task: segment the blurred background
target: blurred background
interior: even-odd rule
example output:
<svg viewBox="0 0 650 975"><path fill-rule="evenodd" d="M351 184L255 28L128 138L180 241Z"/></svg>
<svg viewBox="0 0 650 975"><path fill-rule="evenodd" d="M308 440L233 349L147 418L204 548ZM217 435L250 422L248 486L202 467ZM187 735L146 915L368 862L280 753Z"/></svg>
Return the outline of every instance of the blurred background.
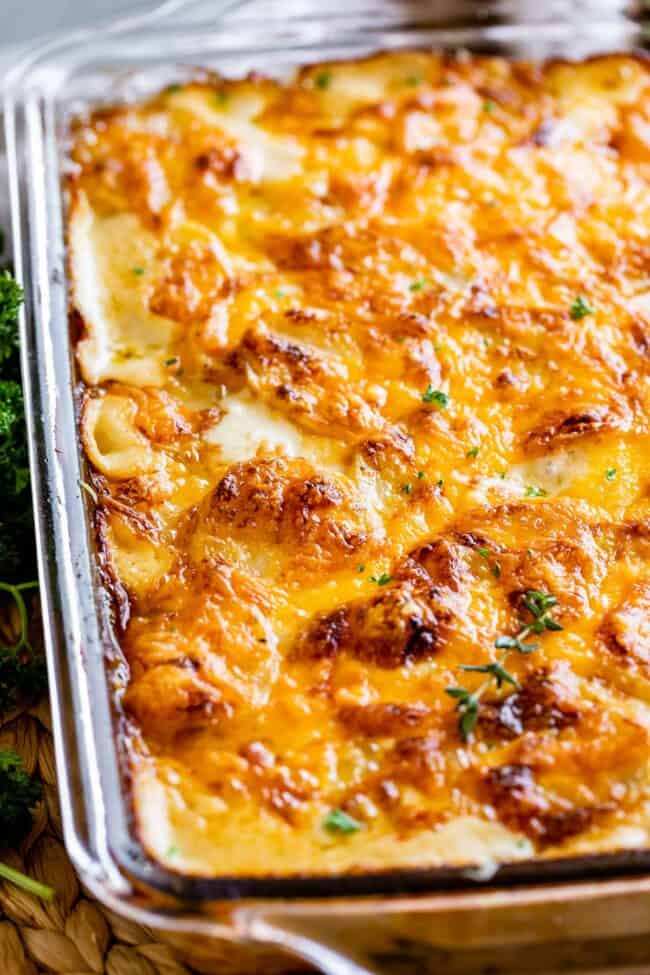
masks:
<svg viewBox="0 0 650 975"><path fill-rule="evenodd" d="M161 0L0 0L0 9L3 15L0 30L0 48L31 40L40 35L76 27L132 12L136 9L157 6ZM577 21L613 14L624 9L647 10L650 0L500 0L498 6L504 10L514 8L530 16L549 18L570 16ZM257 14L268 6L281 7L288 17L306 6L305 0L257 0ZM421 6L437 6L430 0L382 0L386 4L405 6L416 10ZM346 6L341 0L312 0L311 9L315 10ZM438 0L438 4L449 14L455 7L454 0ZM370 6L369 0L349 0L349 9ZM475 0L476 9L488 5L486 0ZM213 0L214 8L224 4L225 0ZM457 0L458 7L467 6L467 0ZM203 9L211 9L210 2L204 2Z"/></svg>
<svg viewBox="0 0 650 975"><path fill-rule="evenodd" d="M2 27L0 33L0 45L7 45L29 40L38 35L88 23L132 10L135 5L134 0L0 0L0 7L2 11Z"/></svg>

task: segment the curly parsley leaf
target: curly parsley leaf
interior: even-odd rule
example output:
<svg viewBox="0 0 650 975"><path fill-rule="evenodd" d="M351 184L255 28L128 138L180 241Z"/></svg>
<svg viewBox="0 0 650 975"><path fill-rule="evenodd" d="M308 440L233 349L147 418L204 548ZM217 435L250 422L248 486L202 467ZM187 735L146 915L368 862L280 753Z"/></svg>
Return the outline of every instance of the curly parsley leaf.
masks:
<svg viewBox="0 0 650 975"><path fill-rule="evenodd" d="M17 352L19 343L17 322L19 310L23 300L23 290L6 269L0 273L0 364L11 358Z"/></svg>
<svg viewBox="0 0 650 975"><path fill-rule="evenodd" d="M22 389L17 381L9 379L0 379L0 496L4 499L12 499L24 492L29 485L29 475Z"/></svg>
<svg viewBox="0 0 650 975"><path fill-rule="evenodd" d="M17 318L22 298L22 291L7 271L0 274L0 595L5 600L12 600L17 610L19 631L15 639L0 636L0 714L9 710L21 701L36 699L45 687L45 667L42 653L36 653L29 642L28 617L25 594L36 587L36 582L23 580L35 577L35 549L27 451L27 441L22 390L17 380L18 370L17 354L18 342Z"/></svg>

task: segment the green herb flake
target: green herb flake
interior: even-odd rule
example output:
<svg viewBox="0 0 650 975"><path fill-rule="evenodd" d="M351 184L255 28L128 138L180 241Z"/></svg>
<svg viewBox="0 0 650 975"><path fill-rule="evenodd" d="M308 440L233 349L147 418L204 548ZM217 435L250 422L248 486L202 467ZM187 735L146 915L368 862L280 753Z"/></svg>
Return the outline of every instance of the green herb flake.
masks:
<svg viewBox="0 0 650 975"><path fill-rule="evenodd" d="M361 823L340 809L333 809L327 815L323 821L323 827L330 832L339 833L346 835L354 834L363 828Z"/></svg>
<svg viewBox="0 0 650 975"><path fill-rule="evenodd" d="M421 470L417 472L417 478L420 479L420 480L425 478L425 472L422 470Z"/></svg>
<svg viewBox="0 0 650 975"><path fill-rule="evenodd" d="M493 100L487 99L483 102L482 108L483 112L489 114L493 114L497 107L496 103Z"/></svg>
<svg viewBox="0 0 650 975"><path fill-rule="evenodd" d="M617 472L617 468L610 468L606 470L605 477L606 481L611 482L616 478Z"/></svg>
<svg viewBox="0 0 650 975"><path fill-rule="evenodd" d="M357 570L359 574L362 574L365 570L365 564L360 564Z"/></svg>
<svg viewBox="0 0 650 975"><path fill-rule="evenodd" d="M215 98L216 104L220 107L225 106L228 101L228 93L224 90L219 90L215 92Z"/></svg>
<svg viewBox="0 0 650 975"><path fill-rule="evenodd" d="M178 845L173 844L168 847L166 854L166 858L172 858L177 857L180 851Z"/></svg>
<svg viewBox="0 0 650 975"><path fill-rule="evenodd" d="M379 576L371 576L370 581L375 583L382 587L390 583L393 577L389 574L383 573Z"/></svg>
<svg viewBox="0 0 650 975"><path fill-rule="evenodd" d="M505 683L508 683L515 687L519 686L517 679L510 674L499 661L483 665L460 665L459 669L468 672L482 673L492 675L496 680L498 689Z"/></svg>
<svg viewBox="0 0 650 975"><path fill-rule="evenodd" d="M475 446L467 451L466 453L466 457L469 458L476 458L478 455L479 451L479 447Z"/></svg>
<svg viewBox="0 0 650 975"><path fill-rule="evenodd" d="M327 90L330 86L332 78L330 71L321 71L316 75L314 80L315 86L321 90Z"/></svg>
<svg viewBox="0 0 650 975"><path fill-rule="evenodd" d="M528 498L539 498L546 497L548 493L546 490L538 486L528 485L525 490L525 496Z"/></svg>
<svg viewBox="0 0 650 975"><path fill-rule="evenodd" d="M418 292L422 290L427 287L430 283L428 279L424 278L413 281L409 286L409 290L412 292Z"/></svg>
<svg viewBox="0 0 650 975"><path fill-rule="evenodd" d="M419 74L411 74L405 78L405 85L413 88L417 87L422 83L423 77Z"/></svg>
<svg viewBox="0 0 650 975"><path fill-rule="evenodd" d="M182 91L182 85L178 83L173 83L168 85L166 89L166 94L176 94Z"/></svg>
<svg viewBox="0 0 650 975"><path fill-rule="evenodd" d="M20 307L23 301L23 290L8 272L0 272L0 364L11 358L18 352L18 327L17 323ZM14 371L17 379L18 371L17 367Z"/></svg>
<svg viewBox="0 0 650 975"><path fill-rule="evenodd" d="M404 494L409 495L411 495L412 491L412 486L410 483L406 483L402 485L401 490Z"/></svg>
<svg viewBox="0 0 650 975"><path fill-rule="evenodd" d="M179 361L178 357L172 357L164 361L166 366L171 366L176 365Z"/></svg>
<svg viewBox="0 0 650 975"><path fill-rule="evenodd" d="M561 630L562 626L551 615L551 611L559 603L555 595L539 590L527 590L524 595L523 603L532 618L529 622L522 621L521 629L514 635L499 635L494 642L495 648L504 651L499 659L485 664L460 664L459 669L465 672L485 674L486 678L474 691L461 686L447 687L445 692L455 700L458 714L458 729L462 740L466 742L470 739L478 721L482 696L495 680L498 690L506 683L518 688L518 679L505 668L505 662L510 652L515 651L525 655L530 654L539 647L538 643L525 642L530 633L539 634L547 630L552 631ZM475 550L484 557L489 556L489 551L483 548Z"/></svg>
<svg viewBox="0 0 650 975"><path fill-rule="evenodd" d="M570 315L573 320L578 321L589 315L593 314L594 310L583 296L578 295L570 307Z"/></svg>
<svg viewBox="0 0 650 975"><path fill-rule="evenodd" d="M435 403L442 410L446 409L449 403L449 396L441 390L435 389L430 383L422 395L422 401L427 404Z"/></svg>
<svg viewBox="0 0 650 975"><path fill-rule="evenodd" d="M461 687L447 687L444 692L457 701L456 709L459 713L459 717L458 726L461 737L464 742L468 742L471 738L479 717L480 699L465 688Z"/></svg>
<svg viewBox="0 0 650 975"><path fill-rule="evenodd" d="M133 268L133 274L137 276L141 276L145 274L145 270L142 266L137 266Z"/></svg>

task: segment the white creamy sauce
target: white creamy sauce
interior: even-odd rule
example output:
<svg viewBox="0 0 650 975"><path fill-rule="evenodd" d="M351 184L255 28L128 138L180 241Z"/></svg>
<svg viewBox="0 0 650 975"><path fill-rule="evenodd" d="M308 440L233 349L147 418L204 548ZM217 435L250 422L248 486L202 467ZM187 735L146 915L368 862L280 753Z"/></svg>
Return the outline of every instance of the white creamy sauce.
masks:
<svg viewBox="0 0 650 975"><path fill-rule="evenodd" d="M471 489L469 493L471 500L478 505L493 504L495 494L505 499L512 500L533 497L538 491L537 497L552 497L570 488L575 479L588 473L589 466L585 449L576 448L513 465L505 471L485 476L467 475L457 470L452 478L458 483L467 483Z"/></svg>
<svg viewBox="0 0 650 975"><path fill-rule="evenodd" d="M335 442L303 432L299 427L260 400L253 398L247 391L228 396L219 404L225 411L224 417L203 433L205 442L220 448L222 460L226 463L238 463L251 459L261 450L279 453L289 458L301 457L319 466L337 470L341 465L341 449Z"/></svg>
<svg viewBox="0 0 650 975"><path fill-rule="evenodd" d="M547 495L553 496L569 488L576 478L588 473L589 467L584 449L576 448L537 458L515 465L510 468L508 476L510 480L520 484L524 493L527 487L538 487L545 491Z"/></svg>
<svg viewBox="0 0 650 975"><path fill-rule="evenodd" d="M87 327L87 335L78 344L77 353L85 380L91 384L113 379L138 385L164 386L167 376L163 364L166 351L179 328L174 322L149 312L145 293L156 271L157 242L133 214L117 214L104 218L96 217L83 196L75 209L70 226L70 245L74 299Z"/></svg>

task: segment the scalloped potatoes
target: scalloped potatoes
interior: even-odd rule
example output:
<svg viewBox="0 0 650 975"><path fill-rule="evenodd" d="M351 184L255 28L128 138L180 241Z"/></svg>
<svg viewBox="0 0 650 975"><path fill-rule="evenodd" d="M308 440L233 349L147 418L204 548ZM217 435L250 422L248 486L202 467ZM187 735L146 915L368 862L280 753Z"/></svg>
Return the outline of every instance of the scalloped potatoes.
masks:
<svg viewBox="0 0 650 975"><path fill-rule="evenodd" d="M263 78L172 86L147 102L105 110L75 123L69 218L72 308L83 324L76 352L85 388L80 432L97 494L97 531L124 622L119 638L131 673L119 696L134 730L129 747L136 815L145 849L174 870L215 875L318 873L551 856L648 843L650 456L650 193L650 76L645 62L624 55L547 66L403 52L303 68L286 84ZM526 622L530 592L552 594L559 628L539 633L532 653L509 652L507 678L483 686L483 675ZM462 736L448 688L459 684L481 697L472 734Z"/></svg>

